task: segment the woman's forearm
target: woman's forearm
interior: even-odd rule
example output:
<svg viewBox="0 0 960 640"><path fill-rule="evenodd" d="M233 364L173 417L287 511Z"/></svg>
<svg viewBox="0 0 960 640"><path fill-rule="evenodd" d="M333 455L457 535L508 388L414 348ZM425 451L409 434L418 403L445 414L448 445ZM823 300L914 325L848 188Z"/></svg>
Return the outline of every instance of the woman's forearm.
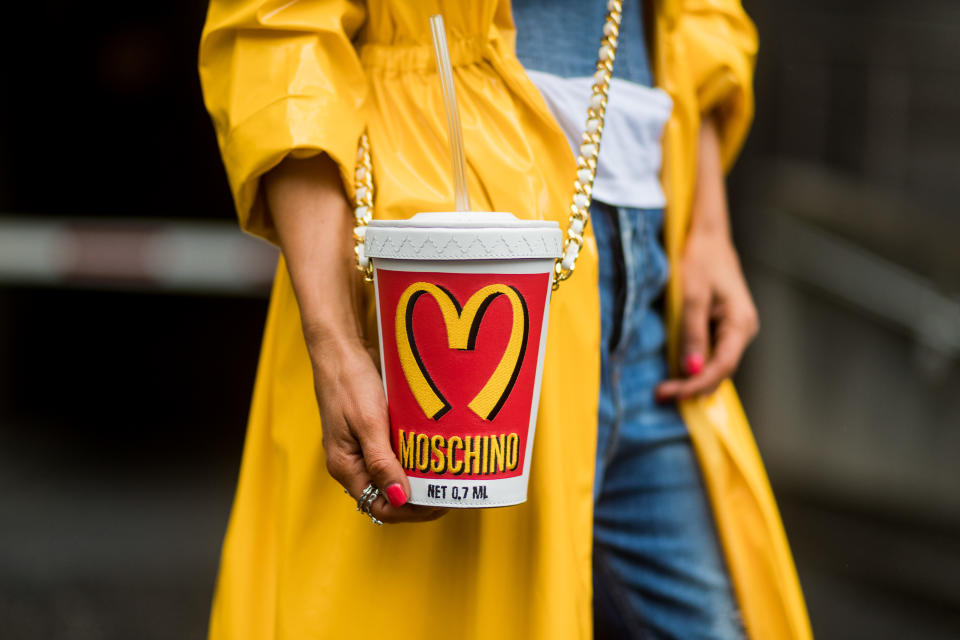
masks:
<svg viewBox="0 0 960 640"><path fill-rule="evenodd" d="M656 394L662 400L683 399L711 392L736 370L743 352L756 333L758 326L757 313L741 269L739 259L731 237L729 215L721 159L719 135L713 118L707 117L702 121L698 144L698 160L690 223L682 260L678 266L683 289L682 340L682 370L688 377L664 381L658 388Z"/></svg>
<svg viewBox="0 0 960 640"><path fill-rule="evenodd" d="M712 235L729 238L730 234L729 214L726 193L724 176L721 159L719 134L714 117L707 115L702 119L698 142L698 158L694 196L691 214L690 233Z"/></svg>
<svg viewBox="0 0 960 640"><path fill-rule="evenodd" d="M286 159L263 178L266 198L299 305L304 329L308 343L354 341L362 333L357 292L358 272L355 267L352 238L352 214L335 164L326 154L306 159Z"/></svg>
<svg viewBox="0 0 960 640"><path fill-rule="evenodd" d="M327 471L356 499L372 483L386 494L389 504L374 497L371 514L385 522L409 522L436 519L444 511L408 504L409 482L390 446L387 404L373 354L363 337L360 292L361 278L355 266L352 229L353 217L335 163L325 155L303 160L286 159L263 178L265 194L299 305L304 334L313 369L315 390L323 429L322 435Z"/></svg>

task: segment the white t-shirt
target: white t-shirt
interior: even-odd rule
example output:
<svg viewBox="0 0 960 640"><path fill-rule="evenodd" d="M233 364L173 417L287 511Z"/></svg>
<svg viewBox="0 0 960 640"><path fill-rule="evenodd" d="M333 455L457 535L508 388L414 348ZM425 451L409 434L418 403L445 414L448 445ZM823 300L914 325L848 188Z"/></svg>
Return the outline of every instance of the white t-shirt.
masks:
<svg viewBox="0 0 960 640"><path fill-rule="evenodd" d="M636 208L662 208L665 204L665 197L659 179L662 159L661 142L663 130L672 110L672 100L664 91L613 77L608 95L604 129L601 141L597 175L593 187L593 198L610 205ZM527 74L536 86L567 137L574 154L578 154L586 121L593 77L563 78L552 74L528 70Z"/></svg>

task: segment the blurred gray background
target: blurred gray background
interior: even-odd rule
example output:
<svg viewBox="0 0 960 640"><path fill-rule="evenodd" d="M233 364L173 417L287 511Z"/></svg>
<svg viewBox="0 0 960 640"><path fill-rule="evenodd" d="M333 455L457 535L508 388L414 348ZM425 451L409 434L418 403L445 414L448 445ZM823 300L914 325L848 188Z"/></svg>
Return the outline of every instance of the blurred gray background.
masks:
<svg viewBox="0 0 960 640"><path fill-rule="evenodd" d="M7 33L0 43L0 375L0 639L198 639L204 637L220 544L232 500L275 253L238 231L211 127L202 106L194 63L205 3L174 0L162 3L45 3L6 11ZM960 634L960 238L960 5L950 0L809 0L803 3L746 0L761 35L755 127L730 182L736 236L764 326L737 380L782 509L818 639L959 638Z"/></svg>
<svg viewBox="0 0 960 640"><path fill-rule="evenodd" d="M911 3L808 0L804 3L746 2L760 30L761 47L756 84L758 103L756 126L731 182L737 238L763 326L738 375L741 392L782 508L818 638L960 638L960 330L960 60L960 3L929 0Z"/></svg>

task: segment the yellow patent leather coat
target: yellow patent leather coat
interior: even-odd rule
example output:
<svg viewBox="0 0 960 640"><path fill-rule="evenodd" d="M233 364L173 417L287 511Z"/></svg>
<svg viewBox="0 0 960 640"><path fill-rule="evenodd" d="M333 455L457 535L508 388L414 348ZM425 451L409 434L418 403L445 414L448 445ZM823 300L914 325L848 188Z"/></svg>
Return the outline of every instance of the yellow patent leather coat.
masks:
<svg viewBox="0 0 960 640"><path fill-rule="evenodd" d="M281 260L271 298L237 494L224 546L209 633L213 639L415 638L588 638L591 634L591 538L600 341L596 248L590 237L573 277L553 296L529 498L522 507L455 511L434 523L376 527L355 512L353 502L326 473L311 370L290 282ZM325 152L336 161L350 191L358 136L367 127L372 142L378 218L404 218L423 210L452 210L453 198L441 94L432 59L428 15L443 12L448 26L474 206L565 223L575 166L565 138L513 54L514 29L508 0L369 0L211 0L200 51L200 74L243 229L273 241L274 232L258 179L289 154L302 157ZM689 217L700 116L710 110L721 117L724 162L729 167L745 135L752 113L751 77L756 44L755 31L736 0L661 0L655 3L651 40L656 82L674 98L674 112L665 130L663 181L668 200L665 240L675 275ZM762 464L732 385L727 381L713 396L680 406L697 450L746 627L754 639L809 638L810 629L790 553ZM667 294L671 355L678 351L679 278L673 277Z"/></svg>

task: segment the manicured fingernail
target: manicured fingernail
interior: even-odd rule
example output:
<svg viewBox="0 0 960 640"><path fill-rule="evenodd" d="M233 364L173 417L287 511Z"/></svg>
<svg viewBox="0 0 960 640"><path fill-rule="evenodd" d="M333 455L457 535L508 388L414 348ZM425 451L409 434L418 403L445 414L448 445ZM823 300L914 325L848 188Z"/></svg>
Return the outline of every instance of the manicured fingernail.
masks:
<svg viewBox="0 0 960 640"><path fill-rule="evenodd" d="M703 369L704 363L704 359L702 355L696 353L692 353L685 356L684 365L685 369L688 375L696 375Z"/></svg>
<svg viewBox="0 0 960 640"><path fill-rule="evenodd" d="M394 507L399 507L403 505L407 502L407 497L401 485L397 483L386 486L386 495L390 503Z"/></svg>

